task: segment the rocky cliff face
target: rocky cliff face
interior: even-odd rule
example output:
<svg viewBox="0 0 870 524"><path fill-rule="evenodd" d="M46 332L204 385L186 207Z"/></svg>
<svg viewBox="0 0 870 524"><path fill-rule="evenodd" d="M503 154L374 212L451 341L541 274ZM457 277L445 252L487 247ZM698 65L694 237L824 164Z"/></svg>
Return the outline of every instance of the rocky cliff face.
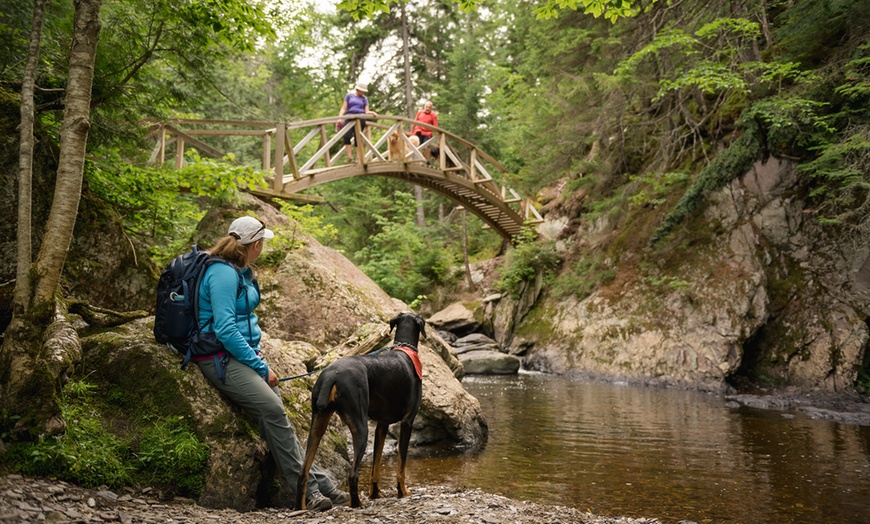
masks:
<svg viewBox="0 0 870 524"><path fill-rule="evenodd" d="M717 390L745 378L757 384L838 391L853 387L864 362L868 337L867 317L870 310L870 241L865 238L836 237L818 225L812 210L806 208L800 175L789 162L769 159L712 196L704 214L684 227L707 227L704 238L676 248L678 261L666 265L641 253L635 259L655 269L643 278L630 274L632 268L620 267L615 282L584 298L543 296L525 318L515 313L526 309L506 298L494 307L511 313L494 324L503 324L507 317L520 319L508 336L514 352L523 353L526 368L558 373L591 375L609 379L695 387ZM588 242L593 230L577 232L573 243Z"/></svg>

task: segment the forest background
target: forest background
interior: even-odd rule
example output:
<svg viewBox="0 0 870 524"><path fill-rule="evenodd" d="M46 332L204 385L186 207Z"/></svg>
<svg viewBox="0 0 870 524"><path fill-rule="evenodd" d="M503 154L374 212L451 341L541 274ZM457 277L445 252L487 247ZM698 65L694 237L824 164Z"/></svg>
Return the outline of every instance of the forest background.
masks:
<svg viewBox="0 0 870 524"><path fill-rule="evenodd" d="M813 217L839 235L866 236L870 150L870 44L867 40L870 3L865 0L589 2L483 1L340 2L338 11L308 2L252 3L228 0L173 2L140 0L66 3L5 0L0 26L0 98L4 129L15 129L23 102L34 5L46 7L33 91L37 161L63 165L64 110L70 109L71 50L75 8L94 7L101 23L95 54L82 194L106 203L120 215L129 242L146 246L155 268L185 249L210 200L232 199L240 186L257 184L260 144L228 139L222 149L236 153L224 163L202 158L191 150L184 170L161 169L147 163L153 144L144 139L143 120L184 117L241 120L295 121L336 114L344 95L357 80L368 82L371 108L382 114L413 115L426 99L434 102L441 127L476 144L504 164L511 174L501 181L566 210L570 222L562 237L602 216L631 234L590 250L581 245L560 246L557 238L534 243L527 237L508 252L500 285L506 293L540 272L547 273L550 293L581 296L615 278L614 261L627 251L662 257L686 238L675 234L703 204L704 195L746 172L754 161L771 155L799 162ZM451 202L388 179L363 177L331 183L316 190L329 204L317 206L284 205L284 211L323 243L343 252L393 296L426 309L426 295L461 278L461 259L484 260L503 252L502 241L473 218L454 212ZM44 242L40 224L34 224L34 250ZM3 304L11 304L12 284L3 285ZM13 313L4 307L4 330ZM4 358L9 357L9 336L4 338ZM663 286L682 285L672 277Z"/></svg>
<svg viewBox="0 0 870 524"><path fill-rule="evenodd" d="M433 100L442 127L476 144L502 162L513 174L501 181L531 194L561 182L584 194L578 218L599 214L626 215L632 206L653 206L669 212L652 237L663 237L693 203L672 199L698 184L699 168L742 136L761 134L764 152L807 160L804 171L814 179L822 220L863 226L865 170L858 162L866 153L867 49L865 27L867 1L635 2L628 17L612 21L548 3L513 1L482 2L465 11L451 1L412 1L404 3L342 2L349 12L321 2L104 2L96 65L85 187L120 210L131 238L148 244L159 264L180 251L204 211L195 196L226 197L234 187L256 178L252 171L203 159L190 150L189 167L177 173L146 166L151 145L143 142L143 119L183 118L294 121L336 114L342 98L356 80L368 81L371 107L382 114L413 116L425 100ZM321 241L342 251L392 295L411 302L451 277L461 257L461 221L453 220L451 203L433 194L424 195L418 215L411 186L374 177L340 181L317 189L330 205L292 209ZM49 3L37 83L37 135L58 138L72 5ZM32 3L7 0L3 18L2 81L6 97L15 97L26 55ZM501 251L500 240L472 218L467 250L473 260L488 259ZM225 140L224 148L254 166L260 157L259 144ZM564 268L590 285L606 275L586 274L599 263L584 256ZM402 54L407 44L408 72Z"/></svg>

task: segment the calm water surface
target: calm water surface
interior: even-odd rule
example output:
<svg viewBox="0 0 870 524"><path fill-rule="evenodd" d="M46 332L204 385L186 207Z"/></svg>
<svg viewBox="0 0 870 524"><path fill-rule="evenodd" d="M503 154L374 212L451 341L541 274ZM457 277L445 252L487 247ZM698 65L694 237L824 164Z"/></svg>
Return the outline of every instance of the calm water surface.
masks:
<svg viewBox="0 0 870 524"><path fill-rule="evenodd" d="M501 377L468 376L462 381L467 390L480 400L490 431L487 447L479 454L447 455L416 451L409 462L409 483L458 485L472 487L520 500L566 505L609 516L655 517L669 523L685 519L702 523L853 524L870 523L870 428L809 419L800 414L747 409L729 409L721 397L695 392L655 389L588 382L556 376L523 373L517 376Z"/></svg>

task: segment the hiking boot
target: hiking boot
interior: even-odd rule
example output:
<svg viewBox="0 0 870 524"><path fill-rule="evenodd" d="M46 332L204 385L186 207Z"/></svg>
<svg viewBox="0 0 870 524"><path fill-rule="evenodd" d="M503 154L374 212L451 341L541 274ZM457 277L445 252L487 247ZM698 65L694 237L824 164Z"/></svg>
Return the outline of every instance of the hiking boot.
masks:
<svg viewBox="0 0 870 524"><path fill-rule="evenodd" d="M331 509L333 505L329 498L326 497L319 492L314 492L308 496L306 503L307 509L311 511L325 511Z"/></svg>
<svg viewBox="0 0 870 524"><path fill-rule="evenodd" d="M349 503L350 499L349 494L341 490L336 487L331 491L325 494L326 497L328 497L334 506L345 505Z"/></svg>

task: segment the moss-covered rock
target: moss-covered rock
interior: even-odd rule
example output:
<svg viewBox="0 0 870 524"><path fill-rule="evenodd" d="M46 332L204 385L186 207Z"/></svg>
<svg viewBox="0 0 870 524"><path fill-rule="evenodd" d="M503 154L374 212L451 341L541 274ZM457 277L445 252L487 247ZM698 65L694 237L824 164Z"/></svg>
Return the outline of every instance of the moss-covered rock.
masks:
<svg viewBox="0 0 870 524"><path fill-rule="evenodd" d="M152 341L153 319L143 319L82 338L83 359L75 375L95 385L101 400L93 406L107 422L107 426L121 438L131 440L131 435L144 432L155 419L174 418L186 421L209 449L200 492L190 494L198 496L199 502L210 507L230 507L243 510L265 505L293 505L289 486L285 486L274 466L265 443L244 414L226 402L193 365L184 371L179 368L180 358L164 346ZM318 351L306 343L290 343L265 336L261 345L273 369L282 377L306 372L303 363ZM304 439L310 414L309 383L301 380L284 382L280 391L297 434ZM337 423L330 432L328 442L318 454L318 462L340 479L345 475L348 465L345 435Z"/></svg>

